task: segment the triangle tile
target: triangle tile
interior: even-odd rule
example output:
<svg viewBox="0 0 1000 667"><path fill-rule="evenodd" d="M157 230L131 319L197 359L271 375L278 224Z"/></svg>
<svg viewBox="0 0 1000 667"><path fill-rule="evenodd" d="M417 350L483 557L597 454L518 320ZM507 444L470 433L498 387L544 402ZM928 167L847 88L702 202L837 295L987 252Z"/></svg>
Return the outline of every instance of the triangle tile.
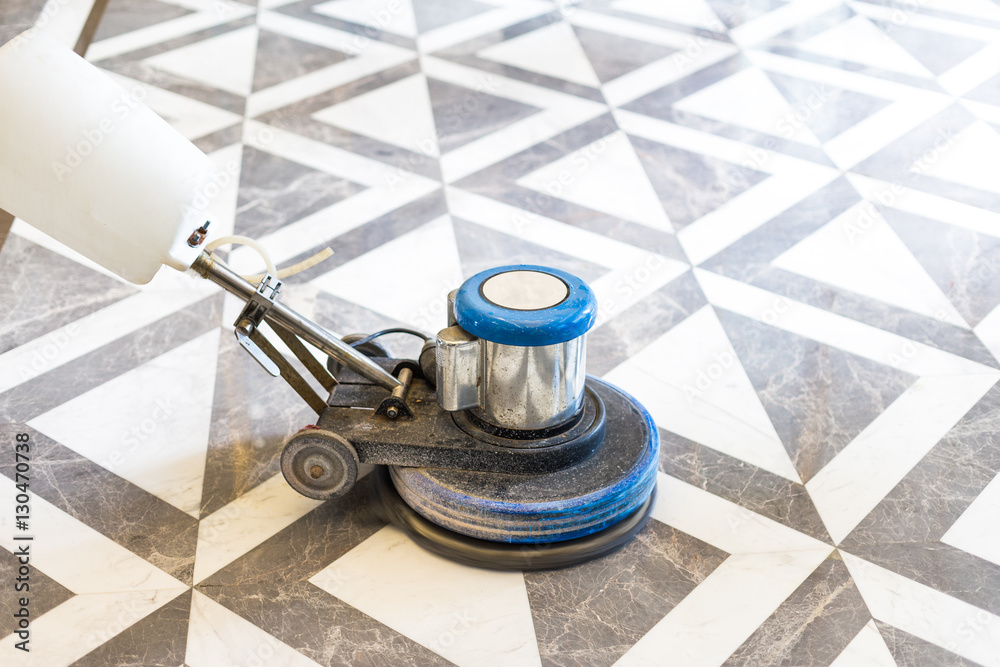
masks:
<svg viewBox="0 0 1000 667"><path fill-rule="evenodd" d="M0 273L5 277L0 283L0 302L6 307L3 322L0 326L0 354L19 346L89 315L136 293L135 288L123 282L106 276L11 233L0 250ZM58 275L60 280L38 280L39 275Z"/></svg>
<svg viewBox="0 0 1000 667"><path fill-rule="evenodd" d="M1000 74L996 74L966 93L963 97L970 100L982 102L996 106L1000 106Z"/></svg>
<svg viewBox="0 0 1000 667"><path fill-rule="evenodd" d="M620 552L576 567L550 571L524 573L540 654L546 664L611 665L676 606L727 558L728 553L657 521L652 521Z"/></svg>
<svg viewBox="0 0 1000 667"><path fill-rule="evenodd" d="M502 233L470 222L455 218L453 224L456 242L465 276L471 276L483 270L512 263L544 265L567 271L588 282L594 281L609 271L606 267L597 265L580 258L529 242L514 236Z"/></svg>
<svg viewBox="0 0 1000 667"><path fill-rule="evenodd" d="M417 34L417 28L413 5L410 0L334 0L311 7L313 12L406 37L414 38Z"/></svg>
<svg viewBox="0 0 1000 667"><path fill-rule="evenodd" d="M822 142L826 142L891 104L891 100L880 98L857 92L773 72L766 72L769 78L794 108L800 111L799 117L804 117L803 121Z"/></svg>
<svg viewBox="0 0 1000 667"><path fill-rule="evenodd" d="M297 394L283 381L270 378L238 343L231 332L225 331L219 342L218 371L216 375L209 442L205 463L199 517L205 518L275 475L279 471L278 461L286 440L302 427L315 421L315 414ZM238 307L234 297L227 297L229 307ZM269 340L277 340L275 336L267 333Z"/></svg>
<svg viewBox="0 0 1000 667"><path fill-rule="evenodd" d="M770 419L783 442L803 482L807 482L859 434L916 380L914 376L728 311L719 310L719 318Z"/></svg>
<svg viewBox="0 0 1000 667"><path fill-rule="evenodd" d="M931 78L931 72L900 45L891 39L866 17L856 15L824 31L797 44L798 49L835 59L922 78Z"/></svg>
<svg viewBox="0 0 1000 667"><path fill-rule="evenodd" d="M253 84L258 34L257 26L247 26L147 58L142 62L157 69L241 96L249 96Z"/></svg>
<svg viewBox="0 0 1000 667"><path fill-rule="evenodd" d="M449 83L429 78L427 81L436 130L441 151L446 152L455 149L541 111L538 107Z"/></svg>
<svg viewBox="0 0 1000 667"><path fill-rule="evenodd" d="M924 30L908 25L877 21L873 22L918 61L935 75L941 75L964 61L988 45L987 43L967 36L959 36L941 32Z"/></svg>
<svg viewBox="0 0 1000 667"><path fill-rule="evenodd" d="M918 637L877 619L875 623L896 665L947 665L951 667L978 667L981 663L965 659L936 644Z"/></svg>
<svg viewBox="0 0 1000 667"><path fill-rule="evenodd" d="M437 135L426 78L418 74L397 81L319 111L312 115L316 120L432 157L438 157ZM400 114L399 109L405 109L408 113Z"/></svg>
<svg viewBox="0 0 1000 667"><path fill-rule="evenodd" d="M806 125L793 126L789 121L794 118L795 112L764 72L757 67L748 67L674 103L673 107L678 110L697 114L705 117L768 134L812 145L819 145L819 141ZM752 98L753 104L745 103Z"/></svg>
<svg viewBox="0 0 1000 667"><path fill-rule="evenodd" d="M518 179L519 185L598 211L626 220L671 233L673 229L647 176L627 136L622 131L616 131ZM569 180L564 176L570 174Z"/></svg>
<svg viewBox="0 0 1000 667"><path fill-rule="evenodd" d="M663 2L659 0L617 0L611 4L613 8L619 10L694 27L718 30L722 29L722 24L709 4L703 0L689 0L685 2Z"/></svg>
<svg viewBox="0 0 1000 667"><path fill-rule="evenodd" d="M866 605L843 562L830 557L822 563L753 633L726 661L727 666L763 664L795 664L802 660L802 656L809 656L808 661L814 664L831 665L864 627L870 617Z"/></svg>
<svg viewBox="0 0 1000 667"><path fill-rule="evenodd" d="M188 624L193 591L189 590L135 623L73 664L77 667L102 667L108 665L176 665L184 662L188 633Z"/></svg>
<svg viewBox="0 0 1000 667"><path fill-rule="evenodd" d="M499 572L460 565L426 551L394 527L387 526L312 577L310 582L391 628L460 666L488 664L500 666L541 665L524 576L519 572Z"/></svg>
<svg viewBox="0 0 1000 667"><path fill-rule="evenodd" d="M448 292L458 287L463 281L462 267L450 219L445 215L426 224L340 266L312 281L316 287L335 296L359 304L410 326L428 330L439 328L444 315ZM401 281L380 278L385 275L384 266L393 266L397 275L420 275L421 280Z"/></svg>
<svg viewBox="0 0 1000 667"><path fill-rule="evenodd" d="M210 423L220 329L214 329L63 404L30 421L32 427L190 515L198 518ZM155 395L142 390L156 387Z"/></svg>
<svg viewBox="0 0 1000 667"><path fill-rule="evenodd" d="M241 175L236 206L235 233L257 238L278 230L286 225L332 205L364 190L364 186L328 173L322 172L261 150L246 149L243 154Z"/></svg>
<svg viewBox="0 0 1000 667"><path fill-rule="evenodd" d="M659 427L739 459L797 483L801 481L750 380L742 366L712 307L705 306L603 377L637 398L650 412Z"/></svg>
<svg viewBox="0 0 1000 667"><path fill-rule="evenodd" d="M773 260L772 264L779 268L963 328L970 327L875 208L860 204L851 208Z"/></svg>
<svg viewBox="0 0 1000 667"><path fill-rule="evenodd" d="M948 136L943 149L935 152L935 158L923 160L923 174L1000 195L1000 181L995 176L1000 170L1000 133L984 121L977 120L953 136Z"/></svg>
<svg viewBox="0 0 1000 667"><path fill-rule="evenodd" d="M74 596L73 592L40 570L36 566L32 566L30 574L30 610L32 622ZM9 582L12 589L18 575L19 561L8 549L0 549L0 574ZM7 637L17 629L12 607L15 597L12 590L10 596L5 599L3 608L4 612L0 617L0 636Z"/></svg>
<svg viewBox="0 0 1000 667"><path fill-rule="evenodd" d="M785 0L760 0L750 3L745 0L708 0L708 4L727 28L731 29L753 20L765 14L786 4Z"/></svg>
<svg viewBox="0 0 1000 667"><path fill-rule="evenodd" d="M892 228L968 323L975 328L1000 302L1000 281L996 276L1000 257L1000 239L894 209L885 209L883 215Z"/></svg>
<svg viewBox="0 0 1000 667"><path fill-rule="evenodd" d="M339 51L308 43L280 34L260 29L258 38L252 90L255 92L337 63L347 59L348 55Z"/></svg>
<svg viewBox="0 0 1000 667"><path fill-rule="evenodd" d="M680 229L697 220L766 179L770 174L712 157L652 141L641 137L630 136L632 143L664 208L675 228ZM711 184L706 190L706 184Z"/></svg>
<svg viewBox="0 0 1000 667"><path fill-rule="evenodd" d="M575 33L601 83L605 83L677 52L679 49L634 39L608 32L575 26Z"/></svg>
<svg viewBox="0 0 1000 667"><path fill-rule="evenodd" d="M871 619L858 633L831 664L831 667L848 667L852 665L868 665L872 667L896 667L897 663L888 649L875 621Z"/></svg>
<svg viewBox="0 0 1000 667"><path fill-rule="evenodd" d="M155 0L115 0L117 1L108 3L92 41L96 42L138 30L194 13L193 11L177 5Z"/></svg>
<svg viewBox="0 0 1000 667"><path fill-rule="evenodd" d="M455 2L448 0L411 0L415 17L416 26L420 34L470 18L495 9L496 6L474 0L464 0L460 2Z"/></svg>
<svg viewBox="0 0 1000 667"><path fill-rule="evenodd" d="M483 58L529 71L587 86L596 87L600 86L600 81L571 26L564 22L556 22L479 51L477 55Z"/></svg>

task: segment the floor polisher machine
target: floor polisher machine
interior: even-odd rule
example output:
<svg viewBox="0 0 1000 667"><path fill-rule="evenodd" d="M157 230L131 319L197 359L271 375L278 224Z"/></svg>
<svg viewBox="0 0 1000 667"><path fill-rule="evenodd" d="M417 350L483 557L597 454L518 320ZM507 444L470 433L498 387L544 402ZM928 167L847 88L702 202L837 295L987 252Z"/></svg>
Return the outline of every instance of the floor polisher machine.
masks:
<svg viewBox="0 0 1000 667"><path fill-rule="evenodd" d="M310 498L335 501L355 487L362 463L376 465L368 483L375 511L427 549L459 562L490 568L526 570L568 566L610 553L630 540L646 523L654 500L659 445L657 431L647 410L620 389L585 373L586 336L597 318L597 297L582 280L561 270L533 265L503 266L472 276L448 296L447 319L434 337L400 328L340 339L285 305L279 298L283 282L271 261L263 277L243 278L207 247L209 209L205 204L216 170L205 155L103 73L41 34L0 48L0 97L14 101L0 130L0 206L128 281L147 283L162 265L196 272L246 303L233 325L238 342L272 375L282 377L317 412L318 420L292 436L281 453L280 470L293 489ZM378 339L389 333L412 333L427 340L416 359L393 359ZM264 321L301 363L297 368L261 333ZM297 369L304 367L316 382L308 382ZM80 159L68 160L67 145Z"/></svg>

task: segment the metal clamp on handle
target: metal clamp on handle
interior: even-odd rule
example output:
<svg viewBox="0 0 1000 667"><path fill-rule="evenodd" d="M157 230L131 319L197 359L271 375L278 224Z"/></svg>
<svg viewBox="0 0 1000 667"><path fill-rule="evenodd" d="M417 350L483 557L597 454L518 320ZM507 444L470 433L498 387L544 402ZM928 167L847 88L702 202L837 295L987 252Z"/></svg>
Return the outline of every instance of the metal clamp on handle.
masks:
<svg viewBox="0 0 1000 667"><path fill-rule="evenodd" d="M399 380L353 348L308 319L280 302L269 299L269 305L262 311L262 319L296 335L315 346L334 360L350 368L363 377L391 391L402 384ZM252 284L223 264L212 259L209 254L203 252L190 267L204 278L208 279L234 295L248 302L248 308L258 291Z"/></svg>
<svg viewBox="0 0 1000 667"><path fill-rule="evenodd" d="M278 366L253 340L254 333L267 314L274 306L278 295L283 284L280 280L266 273L234 323L234 332L239 343L268 373L275 377L280 376L280 370Z"/></svg>

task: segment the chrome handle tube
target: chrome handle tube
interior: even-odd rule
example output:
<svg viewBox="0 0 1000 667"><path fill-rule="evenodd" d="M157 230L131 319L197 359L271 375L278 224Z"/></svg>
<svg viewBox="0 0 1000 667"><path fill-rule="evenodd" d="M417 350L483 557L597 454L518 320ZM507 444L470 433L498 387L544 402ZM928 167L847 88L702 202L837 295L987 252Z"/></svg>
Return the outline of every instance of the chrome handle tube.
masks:
<svg viewBox="0 0 1000 667"><path fill-rule="evenodd" d="M391 391L402 385L400 381L368 358L321 327L279 301L274 304L265 315L266 319L298 335L338 362L351 369L367 379ZM195 261L191 268L200 275L245 301L250 299L256 291L254 286L241 276L203 252Z"/></svg>

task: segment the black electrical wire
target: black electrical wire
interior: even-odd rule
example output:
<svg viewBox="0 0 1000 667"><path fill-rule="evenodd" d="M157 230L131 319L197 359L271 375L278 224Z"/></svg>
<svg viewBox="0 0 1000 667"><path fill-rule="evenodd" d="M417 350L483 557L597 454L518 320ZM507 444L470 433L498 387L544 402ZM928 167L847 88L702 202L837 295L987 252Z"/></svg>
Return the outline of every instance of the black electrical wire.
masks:
<svg viewBox="0 0 1000 667"><path fill-rule="evenodd" d="M381 330L366 336L359 340L349 344L353 347L358 347L374 340L384 335L394 333L400 333L412 335L420 338L425 342L429 341L429 337L415 330L401 327L394 327Z"/></svg>

